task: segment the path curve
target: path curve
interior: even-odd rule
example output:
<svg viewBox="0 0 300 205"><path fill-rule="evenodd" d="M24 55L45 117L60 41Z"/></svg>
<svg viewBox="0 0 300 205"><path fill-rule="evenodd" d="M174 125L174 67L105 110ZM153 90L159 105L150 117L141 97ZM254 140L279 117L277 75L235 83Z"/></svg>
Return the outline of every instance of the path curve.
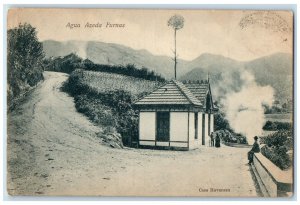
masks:
<svg viewBox="0 0 300 205"><path fill-rule="evenodd" d="M8 163L7 188L10 195L51 195L60 196L64 195L97 196L133 196L137 195L154 196L258 196L247 164L246 155L248 149L227 147L216 148L202 147L196 150L186 152L174 151L166 151L135 149L112 149L101 144L101 140L96 137L96 133L102 129L94 125L83 115L77 112L72 98L60 90L62 83L68 78L67 74L51 72L44 72L45 81L32 91L21 106L8 115L8 124L7 157ZM211 192L209 188L220 189L230 189L230 192Z"/></svg>

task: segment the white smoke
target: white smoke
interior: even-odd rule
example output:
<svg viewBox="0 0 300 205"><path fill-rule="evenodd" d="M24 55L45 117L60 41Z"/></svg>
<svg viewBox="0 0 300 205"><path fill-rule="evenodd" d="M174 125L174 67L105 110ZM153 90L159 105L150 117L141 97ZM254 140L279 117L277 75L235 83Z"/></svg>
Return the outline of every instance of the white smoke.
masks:
<svg viewBox="0 0 300 205"><path fill-rule="evenodd" d="M80 57L84 59L88 58L87 57L87 42L83 41L68 41L63 43L65 45L63 46L69 47L70 51L75 53L76 54Z"/></svg>
<svg viewBox="0 0 300 205"><path fill-rule="evenodd" d="M274 97L274 89L270 86L260 86L256 84L254 76L250 73L244 70L241 74L241 79L243 83L241 89L237 92L231 92L226 95L222 102L225 109L225 116L229 123L236 133L240 133L246 136L248 143L251 144L254 142L253 137L262 135L262 128L265 122L264 110L263 105L273 106L272 105Z"/></svg>
<svg viewBox="0 0 300 205"><path fill-rule="evenodd" d="M87 42L79 41L78 42L74 42L74 46L75 45L77 49L76 51L77 55L84 59L88 58L87 57L87 52L86 54L87 46Z"/></svg>

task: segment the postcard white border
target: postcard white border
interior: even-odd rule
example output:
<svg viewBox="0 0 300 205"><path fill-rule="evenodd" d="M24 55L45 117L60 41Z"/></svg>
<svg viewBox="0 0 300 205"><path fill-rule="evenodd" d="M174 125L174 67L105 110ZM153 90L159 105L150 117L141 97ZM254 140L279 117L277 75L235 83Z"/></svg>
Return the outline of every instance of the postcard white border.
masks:
<svg viewBox="0 0 300 205"><path fill-rule="evenodd" d="M17 2L21 4L13 4L17 1L9 0L3 0L1 11L2 17L1 26L3 37L1 41L3 48L1 51L1 59L3 63L3 68L6 68L6 16L8 8L17 7L35 7L39 8L43 7L68 8L138 8L185 9L286 9L293 10L295 19L294 26L294 72L294 79L295 87L294 98L296 103L295 110L295 135L296 137L298 124L297 122L298 110L297 92L298 88L297 81L298 77L297 66L297 58L299 57L297 51L297 30L298 26L297 15L297 10L298 6L295 1L281 1L282 4L264 4L267 3L274 3L274 1L259 1L255 0L251 1L243 1L243 4L238 4L230 5L233 3L242 3L237 1L227 1L225 2L230 4L224 4L225 1L214 1L214 4L208 4L213 1L201 1L207 4L193 4L194 1L188 0L183 1L173 0L172 3L180 3L176 5L166 4L167 1L158 0L148 1L130 1L111 0L101 1L102 5L94 4L99 2L95 0L85 0L84 2L90 4L82 4L84 1L76 2L69 0L60 0L58 4L50 4L55 2L54 1L48 0L43 1L43 4L37 0L28 1L22 0ZM222 204L230 204L239 203L242 201L250 204L264 201L271 204L278 203L282 204L283 201L293 203L297 201L297 187L299 184L297 174L295 177L295 184L294 197L289 199L283 198L268 199L256 198L221 198L199 197L171 197L150 197L92 197L11 197L7 195L6 188L6 177L5 173L6 167L6 98L6 69L2 69L1 78L3 81L3 85L1 88L1 99L0 104L2 108L0 114L2 115L0 128L3 132L2 138L3 146L3 152L1 152L2 162L0 167L2 179L1 193L3 193L3 199L5 203L16 203L23 200L22 204L32 204L36 203L55 204L75 203L84 204L86 200L92 203L107 202L107 204L115 204L121 201L125 204L132 204L136 203L141 204L140 200L145 204L155 202L161 204L169 203L176 204L183 202L184 204L189 203L195 203L201 201L205 201L205 204L211 204L216 202L222 202ZM295 154L296 160L300 160L297 157L297 149L299 141L295 138ZM297 173L297 167L298 161L295 161L295 173ZM118 4L111 4L113 3L120 3ZM153 4L147 4L151 2Z"/></svg>

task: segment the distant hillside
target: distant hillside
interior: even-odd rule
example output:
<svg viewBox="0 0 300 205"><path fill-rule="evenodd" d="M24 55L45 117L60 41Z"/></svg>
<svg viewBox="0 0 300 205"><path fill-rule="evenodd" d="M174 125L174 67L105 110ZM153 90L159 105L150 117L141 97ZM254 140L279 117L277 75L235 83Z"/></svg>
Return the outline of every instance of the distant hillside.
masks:
<svg viewBox="0 0 300 205"><path fill-rule="evenodd" d="M292 55L285 53L277 53L272 55L260 58L246 63L245 68L255 74L256 81L262 85L271 85L276 91L276 95L277 99L281 101L285 99L292 99L293 85L293 59Z"/></svg>
<svg viewBox="0 0 300 205"><path fill-rule="evenodd" d="M220 55L204 54L187 64L188 70L192 70L183 76L182 75L181 80L195 80L207 78L207 73L209 73L212 86L217 96L221 96L228 91L238 91L243 82L240 77L240 72L246 70L254 75L257 83L261 85L271 85L275 90L276 98L281 101L292 98L293 77L292 79L293 66L292 55L285 53L277 53L272 55L263 57L247 62L240 62Z"/></svg>
<svg viewBox="0 0 300 205"><path fill-rule="evenodd" d="M156 56L152 54L146 50L136 50L122 45L110 43L97 42L91 41L86 42L82 41L73 41L61 42L49 40L43 42L46 57L54 56L54 57L67 55L73 52L77 54L83 58L87 58L95 63L101 64L116 65L121 65L134 64L138 67L145 67L156 72L160 73L164 76L168 78L173 77L174 73L174 62L170 57L166 56ZM180 60L178 63L178 75L180 76L186 73L180 68L185 68L186 61Z"/></svg>
<svg viewBox="0 0 300 205"><path fill-rule="evenodd" d="M190 72L194 70L201 70L203 69L212 73L217 73L221 71L224 72L229 71L233 71L241 69L243 67L243 63L229 58L227 58L221 55L215 55L207 53L204 53L197 58L191 61L186 65L189 68L186 70L190 70Z"/></svg>
<svg viewBox="0 0 300 205"><path fill-rule="evenodd" d="M258 84L263 85L270 85L276 90L276 98L281 101L292 98L292 55L284 53L276 53L272 55L263 57L247 62L237 61L220 55L216 55L205 53L191 61L180 60L178 63L178 75L181 80L193 80L206 79L209 72L213 91L215 96L220 97L230 91L238 91L243 83L240 77L241 71L247 70L254 74ZM166 56L157 56L152 54L146 50L137 50L118 44L89 41L88 42L80 41L73 41L61 42L48 40L43 42L44 49L47 57L54 56L64 56L73 52L78 54L81 58L87 58L95 63L113 65L120 65L135 64L138 68L145 67L161 74L168 79L174 77L174 63L170 57Z"/></svg>

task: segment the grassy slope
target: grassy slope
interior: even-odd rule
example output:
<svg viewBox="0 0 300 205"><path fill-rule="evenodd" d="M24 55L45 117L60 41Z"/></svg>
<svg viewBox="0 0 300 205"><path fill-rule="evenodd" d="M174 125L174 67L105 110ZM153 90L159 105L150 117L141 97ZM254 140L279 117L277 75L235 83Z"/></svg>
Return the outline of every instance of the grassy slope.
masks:
<svg viewBox="0 0 300 205"><path fill-rule="evenodd" d="M152 91L162 83L160 82L150 81L127 76L116 74L79 70L75 70L70 76L69 79L64 86L64 90L70 93L74 97L76 108L78 111L84 114L93 122L104 128L108 128L101 134L103 138L109 132L117 132L122 135L122 140L125 145L130 145L131 141L137 138L138 128L138 112L134 109L133 104L138 98Z"/></svg>
<svg viewBox="0 0 300 205"><path fill-rule="evenodd" d="M82 71L83 75L79 76L81 77L80 81L84 84L97 91L97 92L114 91L119 90L123 90L130 93L134 96L136 97L142 93L145 92L149 92L153 91L158 84L159 86L159 82L151 81L117 74L89 71Z"/></svg>

